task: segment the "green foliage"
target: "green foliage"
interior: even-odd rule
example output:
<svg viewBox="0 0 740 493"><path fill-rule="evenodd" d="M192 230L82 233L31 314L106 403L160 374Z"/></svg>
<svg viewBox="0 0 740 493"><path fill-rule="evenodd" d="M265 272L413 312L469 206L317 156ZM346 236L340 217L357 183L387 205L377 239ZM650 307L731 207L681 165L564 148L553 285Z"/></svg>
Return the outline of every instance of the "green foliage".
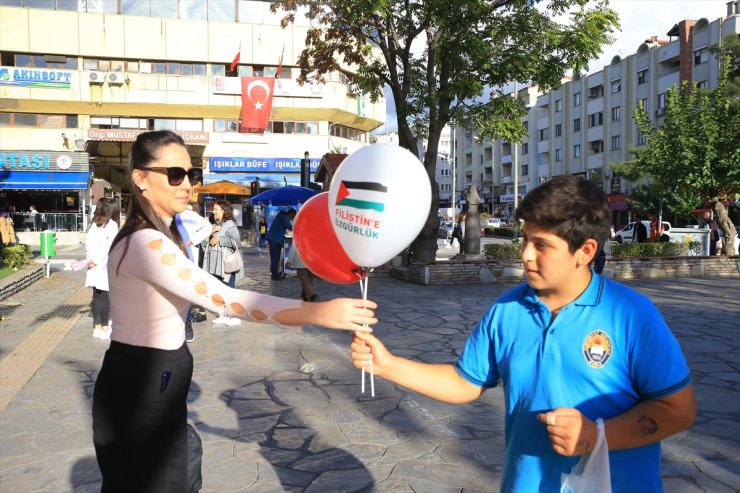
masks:
<svg viewBox="0 0 740 493"><path fill-rule="evenodd" d="M486 259L495 260L517 260L521 258L521 243L508 243L506 244L485 244L483 247L484 254Z"/></svg>
<svg viewBox="0 0 740 493"><path fill-rule="evenodd" d="M725 69L714 94L708 94L698 91L695 83L669 88L666 97L666 112L662 127L658 127L640 106L634 116L640 130L646 137L647 145L634 149L635 160L625 167L651 179L655 191L674 207L685 214L704 201L728 200L740 191L740 130L740 118L730 110L729 98L726 93L726 82L727 72Z"/></svg>
<svg viewBox="0 0 740 493"><path fill-rule="evenodd" d="M694 243L698 244L698 248L701 249L701 242L693 242L689 244L681 242L658 242L654 243L633 243L611 244L611 256L618 258L662 257L688 256L690 250L690 246ZM697 249L697 244L692 246Z"/></svg>
<svg viewBox="0 0 740 493"><path fill-rule="evenodd" d="M10 268L19 268L29 263L32 257L32 250L29 245L17 244L18 245L7 246L3 247L2 252L0 253L4 265Z"/></svg>
<svg viewBox="0 0 740 493"><path fill-rule="evenodd" d="M571 69L578 71L600 54L603 45L611 41L610 33L619 28L617 15L603 0L590 7L585 0L342 0L285 0L271 4L271 11L284 11L283 25L293 22L297 11L305 9L313 24L307 31L305 47L298 59L301 70L299 81L352 67L354 83L365 93L377 99L387 85L396 107L400 145L416 153L418 137L425 136L428 140L424 164L433 181L441 130L450 122L475 125L484 136L519 142L526 133L522 120L526 114L523 102L505 95L504 88L513 81L537 85L542 90L560 86L562 78ZM429 218L420 236L412 245L419 262L433 262L436 249L438 189L433 182L432 201ZM562 23L555 21L562 14L570 15L570 19Z"/></svg>

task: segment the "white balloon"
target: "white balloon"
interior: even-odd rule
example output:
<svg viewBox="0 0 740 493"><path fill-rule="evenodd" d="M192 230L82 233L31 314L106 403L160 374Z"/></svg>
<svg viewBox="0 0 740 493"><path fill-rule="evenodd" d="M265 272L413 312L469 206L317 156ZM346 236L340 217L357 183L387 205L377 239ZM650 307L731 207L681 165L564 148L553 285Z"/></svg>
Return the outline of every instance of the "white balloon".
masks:
<svg viewBox="0 0 740 493"><path fill-rule="evenodd" d="M329 191L329 213L339 241L349 258L358 265L364 267L376 267L389 261L408 246L417 236L427 220L431 204L431 186L426 170L417 157L404 148L389 144L375 144L358 149L346 158L335 173Z"/></svg>

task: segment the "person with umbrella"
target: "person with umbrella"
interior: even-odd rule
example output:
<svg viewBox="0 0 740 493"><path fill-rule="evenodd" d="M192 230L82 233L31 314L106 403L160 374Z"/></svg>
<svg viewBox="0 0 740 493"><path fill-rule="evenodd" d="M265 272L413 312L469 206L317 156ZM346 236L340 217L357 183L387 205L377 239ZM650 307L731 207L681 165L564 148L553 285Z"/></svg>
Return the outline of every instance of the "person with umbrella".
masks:
<svg viewBox="0 0 740 493"><path fill-rule="evenodd" d="M271 280L282 280L283 278L280 268L279 263L282 253L285 235L286 231L292 231L292 221L296 214L296 209L291 209L287 211L280 211L273 221L267 233L266 238L268 242L270 260Z"/></svg>

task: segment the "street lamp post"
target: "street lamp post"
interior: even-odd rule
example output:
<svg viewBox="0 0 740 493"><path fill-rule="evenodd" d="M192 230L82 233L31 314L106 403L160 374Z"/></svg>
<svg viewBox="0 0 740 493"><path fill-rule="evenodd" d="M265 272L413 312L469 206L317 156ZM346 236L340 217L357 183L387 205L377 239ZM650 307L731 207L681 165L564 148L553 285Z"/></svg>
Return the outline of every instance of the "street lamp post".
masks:
<svg viewBox="0 0 740 493"><path fill-rule="evenodd" d="M513 163L513 167L514 193L514 199L513 212L515 213L518 206L518 187L519 189L518 180L519 176L518 167L518 144L515 139L513 143L513 155L512 159ZM513 241L518 243L518 225L513 223L514 230L513 233ZM515 99L518 97L517 90L518 92L517 83L515 80L513 95Z"/></svg>
<svg viewBox="0 0 740 493"><path fill-rule="evenodd" d="M455 206L456 202L456 146L456 128L455 126L452 127L451 150L451 165L452 185L451 183L452 193L451 197L452 227L454 231L456 217L456 210Z"/></svg>
<svg viewBox="0 0 740 493"><path fill-rule="evenodd" d="M310 166L309 151L304 151L304 157L301 162L300 179L300 185L307 188L310 181Z"/></svg>

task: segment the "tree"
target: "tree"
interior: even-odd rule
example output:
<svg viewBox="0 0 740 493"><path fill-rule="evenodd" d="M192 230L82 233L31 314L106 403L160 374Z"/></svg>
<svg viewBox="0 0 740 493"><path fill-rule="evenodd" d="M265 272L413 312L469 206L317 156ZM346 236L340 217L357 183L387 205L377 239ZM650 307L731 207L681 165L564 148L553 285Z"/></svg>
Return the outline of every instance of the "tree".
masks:
<svg viewBox="0 0 740 493"><path fill-rule="evenodd" d="M740 116L732 107L733 98L727 94L729 63L724 63L716 90L710 93L698 90L696 84L685 82L679 87L671 87L666 94L666 113L662 126L657 126L640 104L634 116L639 129L646 136L646 145L635 149L635 159L619 171L627 170L649 178L665 199L672 202L672 206L686 213L690 209L708 202L725 236L722 253L728 255L733 253L736 231L724 205L734 200L740 189Z"/></svg>
<svg viewBox="0 0 740 493"><path fill-rule="evenodd" d="M712 46L710 51L718 56L721 60L725 60L728 67L727 84L727 94L735 99L730 100L737 110L740 105L740 35L733 34L723 38L722 43Z"/></svg>
<svg viewBox="0 0 740 493"><path fill-rule="evenodd" d="M617 14L601 2L589 10L586 0L454 0L285 0L271 5L272 12L285 11L283 26L292 22L297 11L305 7L314 26L308 30L305 48L298 59L301 69L300 82L351 65L356 86L376 99L384 87L389 87L396 109L400 145L417 154L417 140L422 136L428 140L423 162L432 186L432 202L428 219L419 236L411 245L413 260L425 263L434 262L437 242L439 195L435 175L439 140L443 127L451 122L477 127L482 135L518 142L527 131L521 121L526 111L519 99L504 97L503 87L511 81L526 81L545 90L559 86L568 69L579 70L600 53L601 46L611 40L608 34L618 27ZM552 18L572 10L569 23L558 23ZM540 2L544 9L534 8Z"/></svg>

